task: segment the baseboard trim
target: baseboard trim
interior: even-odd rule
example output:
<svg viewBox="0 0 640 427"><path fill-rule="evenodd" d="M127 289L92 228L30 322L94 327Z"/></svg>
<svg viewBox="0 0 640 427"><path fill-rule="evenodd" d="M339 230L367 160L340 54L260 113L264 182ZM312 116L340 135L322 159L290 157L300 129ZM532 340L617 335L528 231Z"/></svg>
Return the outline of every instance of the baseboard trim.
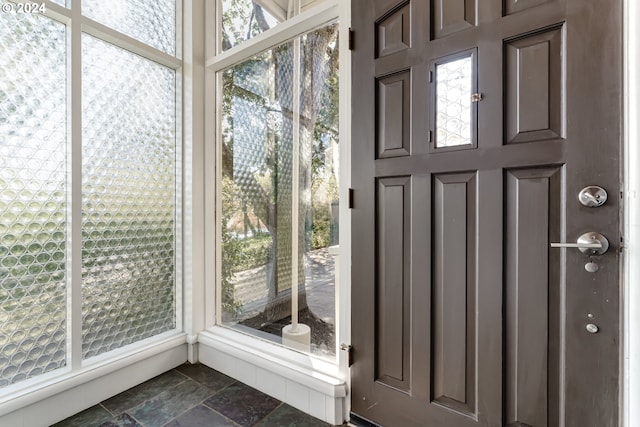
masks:
<svg viewBox="0 0 640 427"><path fill-rule="evenodd" d="M342 424L345 420L345 409L347 396L345 380L314 370L312 361L306 366L293 362L285 357L276 357L267 350L259 348L270 345L257 342L255 347L208 331L200 334L199 341L199 356L200 362L284 402L302 411L333 425Z"/></svg>
<svg viewBox="0 0 640 427"><path fill-rule="evenodd" d="M110 362L106 361L81 373L69 374L62 378L56 378L47 385L40 384L37 388L25 389L19 397L5 401L1 406L0 419L0 427L31 427L48 426L93 406L128 389L176 367L186 362L188 349L183 335L164 342L158 346L152 346L129 357L123 357Z"/></svg>

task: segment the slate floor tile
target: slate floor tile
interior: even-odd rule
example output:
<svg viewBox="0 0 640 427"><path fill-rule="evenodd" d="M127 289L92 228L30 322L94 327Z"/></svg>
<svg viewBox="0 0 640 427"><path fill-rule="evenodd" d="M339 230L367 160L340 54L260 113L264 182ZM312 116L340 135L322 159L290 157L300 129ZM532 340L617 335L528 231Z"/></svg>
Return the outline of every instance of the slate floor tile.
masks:
<svg viewBox="0 0 640 427"><path fill-rule="evenodd" d="M102 405L115 415L121 414L127 410L135 407L147 400L161 393L166 390L170 389L187 380L185 376L173 370L171 370L150 380L102 402Z"/></svg>
<svg viewBox="0 0 640 427"><path fill-rule="evenodd" d="M113 418L112 414L100 405L96 405L53 425L52 427L97 427Z"/></svg>
<svg viewBox="0 0 640 427"><path fill-rule="evenodd" d="M213 391L216 392L234 383L234 379L201 364L184 364L176 368L177 371L208 387Z"/></svg>
<svg viewBox="0 0 640 427"><path fill-rule="evenodd" d="M124 413L115 418L100 425L100 427L144 427L140 424L129 415Z"/></svg>
<svg viewBox="0 0 640 427"><path fill-rule="evenodd" d="M203 405L200 405L186 412L164 426L165 427L238 427L238 424L235 423L209 408Z"/></svg>
<svg viewBox="0 0 640 427"><path fill-rule="evenodd" d="M188 379L187 380L175 386L168 388L163 392L127 412L146 427L162 426L179 415L197 405L212 395L212 391L208 388L192 380Z"/></svg>
<svg viewBox="0 0 640 427"><path fill-rule="evenodd" d="M330 425L307 414L302 412L291 406L286 404L282 404L272 412L262 421L257 424L257 427L329 427Z"/></svg>
<svg viewBox="0 0 640 427"><path fill-rule="evenodd" d="M213 409L229 418L244 427L251 427L261 420L277 407L280 405L280 401L265 394L242 383L236 382L205 401L205 405Z"/></svg>
<svg viewBox="0 0 640 427"><path fill-rule="evenodd" d="M329 427L329 425L248 386L203 365L195 365L185 364L163 374L54 425L56 427L310 427Z"/></svg>

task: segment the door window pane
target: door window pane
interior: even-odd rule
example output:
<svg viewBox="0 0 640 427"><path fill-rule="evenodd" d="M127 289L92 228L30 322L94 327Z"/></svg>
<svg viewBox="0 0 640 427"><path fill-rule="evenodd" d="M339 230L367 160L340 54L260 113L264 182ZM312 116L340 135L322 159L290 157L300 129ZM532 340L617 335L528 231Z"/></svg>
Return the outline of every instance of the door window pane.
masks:
<svg viewBox="0 0 640 427"><path fill-rule="evenodd" d="M176 0L82 0L82 11L84 15L98 22L143 42L170 55L175 55L176 51Z"/></svg>
<svg viewBox="0 0 640 427"><path fill-rule="evenodd" d="M67 226L67 197L66 176L67 172L66 101L66 43L65 26L41 15L13 13L0 13L0 147L0 388L61 367L66 366Z"/></svg>
<svg viewBox="0 0 640 427"><path fill-rule="evenodd" d="M87 358L175 328L175 278L176 152L176 76L175 71L87 35L83 35L83 173L82 230L83 241L82 268L83 357Z"/></svg>
<svg viewBox="0 0 640 427"><path fill-rule="evenodd" d="M257 35L270 29L303 11L326 0L229 0L222 0L222 21L221 25L222 31L222 51L225 51Z"/></svg>
<svg viewBox="0 0 640 427"><path fill-rule="evenodd" d="M436 147L441 148L472 144L472 107L473 79L473 66L472 55L437 64L435 70L436 92Z"/></svg>
<svg viewBox="0 0 640 427"><path fill-rule="evenodd" d="M337 25L330 25L257 56L223 72L222 140L222 324L280 343L283 327L298 322L310 328L310 344L304 351L331 358L335 355L335 279L333 246L338 245L338 74ZM294 293L298 293L298 312L292 302Z"/></svg>

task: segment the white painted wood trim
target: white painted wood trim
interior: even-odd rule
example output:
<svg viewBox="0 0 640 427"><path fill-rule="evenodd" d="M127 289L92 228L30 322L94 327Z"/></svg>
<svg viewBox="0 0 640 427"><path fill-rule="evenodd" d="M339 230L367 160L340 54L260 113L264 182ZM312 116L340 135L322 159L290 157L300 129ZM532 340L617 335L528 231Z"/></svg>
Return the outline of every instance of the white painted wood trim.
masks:
<svg viewBox="0 0 640 427"><path fill-rule="evenodd" d="M351 80L352 69L351 64L352 60L349 48L349 30L351 26L351 1L341 1L339 7L339 47L340 51L339 98L340 166L339 197L339 258L337 276L339 280L336 292L336 303L338 312L336 323L339 377L346 381L347 389L351 390L350 369L348 365L348 355L339 349L342 343L351 344L351 255L352 251L351 232L351 211L348 207L349 201L349 189L351 185L351 112L352 89ZM345 400L343 417L349 420L350 406L350 394Z"/></svg>
<svg viewBox="0 0 640 427"><path fill-rule="evenodd" d="M286 403L302 411L331 424L342 424L345 419L345 405L347 397L347 386L343 379L323 372L329 366L335 366L301 353L296 352L221 328L216 328L199 335L200 362ZM282 355L288 353L287 357Z"/></svg>
<svg viewBox="0 0 640 427"><path fill-rule="evenodd" d="M112 44L144 57L165 66L176 70L182 66L182 60L174 56L168 54L150 46L131 37L112 29L102 24L92 20L82 15L81 21L82 23L82 31L95 37L99 38Z"/></svg>
<svg viewBox="0 0 640 427"><path fill-rule="evenodd" d="M187 359L186 334L173 332L160 338L152 338L139 344L123 348L119 355L110 354L109 359L89 361L80 371L62 370L43 375L32 381L26 381L5 388L0 396L0 426L19 426L32 427L40 425L49 425L90 407L108 398L184 363ZM25 424L7 424L6 420L16 416L15 411L23 415ZM50 403L60 400L62 396L68 396L63 401L64 408L58 408ZM72 397L81 390L80 399ZM26 422L35 418L38 422ZM39 415L30 412L45 412Z"/></svg>
<svg viewBox="0 0 640 427"><path fill-rule="evenodd" d="M67 87L69 103L67 111L68 134L68 159L69 163L67 181L69 183L67 229L71 232L68 236L67 267L67 365L73 370L80 370L82 362L82 224L82 143L83 139L82 118L82 59L81 4L82 0L78 0L78 6L71 11L71 31L67 31Z"/></svg>
<svg viewBox="0 0 640 427"><path fill-rule="evenodd" d="M336 19L339 13L337 0L331 0L315 6L261 34L207 60L206 65L209 70L216 72L225 69L240 63L247 59L267 50L277 46L311 30Z"/></svg>
<svg viewBox="0 0 640 427"><path fill-rule="evenodd" d="M625 218L624 231L625 247L623 253L624 274L622 298L624 310L624 360L622 371L624 382L621 413L624 427L640 426L640 352L640 146L640 29L637 24L640 20L640 5L637 0L624 0L624 9L625 76L624 85L625 100L624 173L624 192Z"/></svg>
<svg viewBox="0 0 640 427"><path fill-rule="evenodd" d="M180 109L183 120L183 198L182 236L183 268L182 278L184 331L189 335L187 339L189 345L189 362L197 363L197 334L205 328L204 311L204 291L205 237L202 232L205 227L204 204L204 176L205 172L204 152L205 138L204 134L205 114L204 108L205 100L204 88L205 82L204 53L204 0L184 0L183 14L186 30L183 36L184 67L183 72L183 104Z"/></svg>

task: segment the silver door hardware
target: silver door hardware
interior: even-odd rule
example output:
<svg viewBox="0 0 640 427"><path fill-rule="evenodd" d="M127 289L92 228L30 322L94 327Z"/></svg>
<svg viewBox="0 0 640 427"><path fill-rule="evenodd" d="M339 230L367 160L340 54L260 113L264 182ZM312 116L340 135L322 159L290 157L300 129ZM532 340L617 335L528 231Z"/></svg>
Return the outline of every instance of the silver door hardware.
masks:
<svg viewBox="0 0 640 427"><path fill-rule="evenodd" d="M483 94L481 93L473 93L471 96L471 101L472 103L476 103L482 101L483 99Z"/></svg>
<svg viewBox="0 0 640 427"><path fill-rule="evenodd" d="M599 207L603 205L607 200L608 196L606 190L598 186L587 186L581 190L578 196L579 200L581 204L587 207Z"/></svg>
<svg viewBox="0 0 640 427"><path fill-rule="evenodd" d="M590 273L596 273L599 269L599 265L593 262L587 262L589 263L585 264L585 270Z"/></svg>
<svg viewBox="0 0 640 427"><path fill-rule="evenodd" d="M590 333L594 334L598 332L599 331L599 327L596 325L591 323L586 325L586 330Z"/></svg>
<svg viewBox="0 0 640 427"><path fill-rule="evenodd" d="M577 248L583 253L591 255L600 255L605 254L609 247L609 243L605 236L595 232L588 232L579 236L576 243L551 243L550 246L554 248Z"/></svg>

